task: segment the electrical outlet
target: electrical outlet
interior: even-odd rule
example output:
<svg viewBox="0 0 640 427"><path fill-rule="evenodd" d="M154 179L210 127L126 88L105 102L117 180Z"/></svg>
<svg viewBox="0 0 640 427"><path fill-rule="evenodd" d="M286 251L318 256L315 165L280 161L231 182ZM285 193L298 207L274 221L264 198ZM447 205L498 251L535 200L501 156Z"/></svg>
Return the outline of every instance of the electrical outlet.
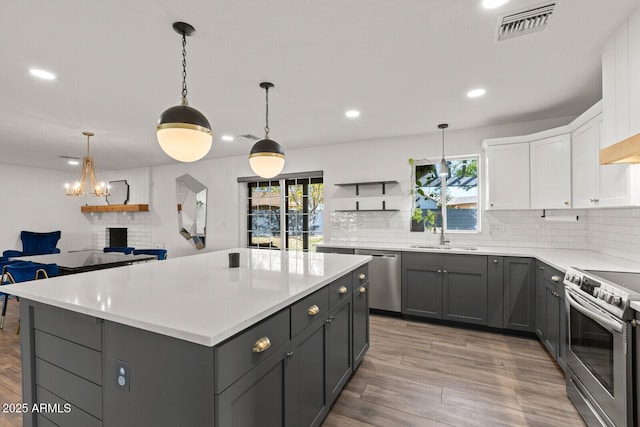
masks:
<svg viewBox="0 0 640 427"><path fill-rule="evenodd" d="M118 387L129 392L130 388L130 375L129 366L128 362L121 361L120 359L116 361L117 374L116 378Z"/></svg>
<svg viewBox="0 0 640 427"><path fill-rule="evenodd" d="M494 232L501 232L505 231L505 227L503 223L492 223L490 226L490 231Z"/></svg>

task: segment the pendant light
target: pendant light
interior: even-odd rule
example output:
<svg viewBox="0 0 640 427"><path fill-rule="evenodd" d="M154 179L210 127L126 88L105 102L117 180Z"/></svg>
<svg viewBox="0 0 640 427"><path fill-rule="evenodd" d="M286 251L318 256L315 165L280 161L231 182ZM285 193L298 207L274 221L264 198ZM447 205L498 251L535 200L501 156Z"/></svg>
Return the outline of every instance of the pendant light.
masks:
<svg viewBox="0 0 640 427"><path fill-rule="evenodd" d="M268 97L269 89L275 86L269 82L263 82L258 85L265 90L266 112L265 138L255 143L251 150L249 157L251 167L254 173L263 178L271 178L277 175L283 170L285 162L285 156L282 147L275 141L269 138L269 99Z"/></svg>
<svg viewBox="0 0 640 427"><path fill-rule="evenodd" d="M90 137L95 135L91 132L86 131L81 133L87 137L87 154L83 159L83 167L81 175L78 181L75 182L73 186L67 183L65 185L66 196L83 197L103 197L109 195L109 187L103 182L98 183L95 177L93 157L90 156ZM90 188L87 188L87 179L89 180Z"/></svg>
<svg viewBox="0 0 640 427"><path fill-rule="evenodd" d="M167 155L179 161L186 162L191 162L199 160L209 152L212 144L212 136L211 127L205 116L197 110L188 105L187 96L186 73L186 36L192 36L195 32L194 27L184 22L175 22L172 27L177 33L182 35L182 54L183 58L182 65L182 91L181 104L165 110L160 116L157 127L157 138L161 147Z"/></svg>
<svg viewBox="0 0 640 427"><path fill-rule="evenodd" d="M438 128L442 130L442 158L440 163L440 167L439 176L444 177L448 176L449 174L449 169L447 163L445 159L444 142L444 131L447 127L448 129L448 124L440 124L439 123Z"/></svg>

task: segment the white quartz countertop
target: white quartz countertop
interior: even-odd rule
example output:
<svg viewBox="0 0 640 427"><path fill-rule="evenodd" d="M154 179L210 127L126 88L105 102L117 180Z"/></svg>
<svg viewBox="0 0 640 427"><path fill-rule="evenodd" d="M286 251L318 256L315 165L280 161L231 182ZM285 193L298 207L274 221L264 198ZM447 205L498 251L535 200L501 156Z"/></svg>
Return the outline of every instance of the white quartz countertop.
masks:
<svg viewBox="0 0 640 427"><path fill-rule="evenodd" d="M407 252L411 251L420 252L450 253L476 255L501 256L532 257L564 272L568 267L595 270L630 271L640 272L640 263L587 250L557 249L549 249L529 247L507 247L473 246L474 250L467 250L468 246L460 245L457 249L455 244L451 244L451 249L433 249L414 247L419 244L379 243L374 242L332 243L326 242L317 246L332 248L339 248L398 251Z"/></svg>
<svg viewBox="0 0 640 427"><path fill-rule="evenodd" d="M267 317L371 260L371 256L341 256L332 254L289 252L240 248L148 263L57 277L48 279L3 286L2 291L20 297L207 346L213 346ZM228 252L240 252L240 268L228 268Z"/></svg>

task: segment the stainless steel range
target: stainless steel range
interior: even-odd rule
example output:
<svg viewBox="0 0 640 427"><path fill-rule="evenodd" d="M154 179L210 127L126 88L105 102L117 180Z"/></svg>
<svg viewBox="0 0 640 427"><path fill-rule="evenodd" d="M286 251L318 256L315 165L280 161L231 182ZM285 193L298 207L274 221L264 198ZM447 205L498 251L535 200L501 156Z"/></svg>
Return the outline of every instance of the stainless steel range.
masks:
<svg viewBox="0 0 640 427"><path fill-rule="evenodd" d="M633 373L632 328L635 323L630 305L631 301L640 300L640 273L584 270L569 268L566 273L564 279L568 329L567 364L567 394L589 426L611 426L624 427L634 425L633 393L632 380Z"/></svg>

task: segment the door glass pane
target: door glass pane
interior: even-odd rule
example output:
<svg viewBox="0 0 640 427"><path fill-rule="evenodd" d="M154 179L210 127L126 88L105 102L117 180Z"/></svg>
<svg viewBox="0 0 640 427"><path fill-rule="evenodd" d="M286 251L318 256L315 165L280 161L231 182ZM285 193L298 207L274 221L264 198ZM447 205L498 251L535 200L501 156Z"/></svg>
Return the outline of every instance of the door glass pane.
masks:
<svg viewBox="0 0 640 427"><path fill-rule="evenodd" d="M312 179L309 185L308 197L309 235L309 251L316 252L316 245L322 243L324 240L323 219L324 211L324 184L320 181Z"/></svg>
<svg viewBox="0 0 640 427"><path fill-rule="evenodd" d="M280 223L281 219L280 198L280 186L272 182L270 183L261 183L250 186L250 192L249 203L250 209L248 225L249 242L249 246L254 246L272 248L281 248Z"/></svg>

